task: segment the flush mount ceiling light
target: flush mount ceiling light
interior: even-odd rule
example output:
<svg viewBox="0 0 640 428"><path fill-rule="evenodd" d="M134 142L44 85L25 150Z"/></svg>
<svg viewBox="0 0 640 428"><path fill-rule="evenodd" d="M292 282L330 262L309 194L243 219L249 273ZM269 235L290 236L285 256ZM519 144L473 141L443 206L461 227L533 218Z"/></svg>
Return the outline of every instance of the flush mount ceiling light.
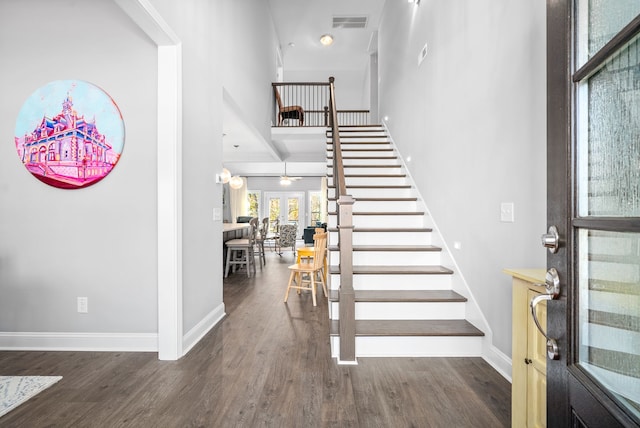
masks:
<svg viewBox="0 0 640 428"><path fill-rule="evenodd" d="M412 3L410 4L416 3L414 4L418 5L420 4L420 0L408 0L408 3Z"/></svg>
<svg viewBox="0 0 640 428"><path fill-rule="evenodd" d="M320 43L325 46L328 46L332 44L334 40L332 35L330 34L323 34L320 38Z"/></svg>

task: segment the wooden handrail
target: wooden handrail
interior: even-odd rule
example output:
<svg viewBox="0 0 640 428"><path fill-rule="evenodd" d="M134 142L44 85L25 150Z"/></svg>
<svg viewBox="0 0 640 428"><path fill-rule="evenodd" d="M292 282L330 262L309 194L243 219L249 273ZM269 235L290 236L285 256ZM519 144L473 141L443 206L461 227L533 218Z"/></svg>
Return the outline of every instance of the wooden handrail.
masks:
<svg viewBox="0 0 640 428"><path fill-rule="evenodd" d="M338 208L337 213L337 224L339 236L339 243L340 259L339 263L340 273L339 306L340 362L355 362L355 295L353 287L353 206L355 199L347 193L339 131L338 117L335 96L334 77L329 77L329 83L329 112L333 149L333 179L336 191Z"/></svg>

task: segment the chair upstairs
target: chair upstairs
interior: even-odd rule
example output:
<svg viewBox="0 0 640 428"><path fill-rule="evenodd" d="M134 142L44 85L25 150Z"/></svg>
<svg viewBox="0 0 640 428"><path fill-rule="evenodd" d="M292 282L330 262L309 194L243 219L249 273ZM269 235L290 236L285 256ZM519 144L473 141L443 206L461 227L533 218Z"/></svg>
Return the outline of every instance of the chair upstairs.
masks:
<svg viewBox="0 0 640 428"><path fill-rule="evenodd" d="M299 295L302 290L310 290L312 294L313 305L317 307L316 292L316 280L320 281L322 285L324 296L327 297L327 290L326 285L322 271L324 267L324 259L326 250L327 236L327 232L319 233L314 236L314 250L311 262L302 262L289 266L290 272L290 276L284 300L285 304L287 302L289 293L292 288L297 289ZM308 278L304 278L305 274Z"/></svg>
<svg viewBox="0 0 640 428"><path fill-rule="evenodd" d="M304 126L304 111L302 107L298 105L284 106L279 92L277 86L273 86L276 100L277 102L279 111L278 116L278 126L282 126L283 119L297 119L299 122L299 126Z"/></svg>

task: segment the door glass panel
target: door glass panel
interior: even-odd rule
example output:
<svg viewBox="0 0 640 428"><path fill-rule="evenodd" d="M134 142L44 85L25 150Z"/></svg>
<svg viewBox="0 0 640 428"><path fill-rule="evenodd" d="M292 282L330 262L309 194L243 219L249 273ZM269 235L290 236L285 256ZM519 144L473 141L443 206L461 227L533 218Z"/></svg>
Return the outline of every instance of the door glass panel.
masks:
<svg viewBox="0 0 640 428"><path fill-rule="evenodd" d="M578 126L578 203L580 216L631 217L640 216L640 42L636 39L611 58L597 73L579 85L577 102Z"/></svg>
<svg viewBox="0 0 640 428"><path fill-rule="evenodd" d="M638 14L640 13L640 0L580 0L579 27L580 34L585 36L580 37L579 62L579 67L583 64L603 47Z"/></svg>
<svg viewBox="0 0 640 428"><path fill-rule="evenodd" d="M276 198L269 198L268 207L269 205L269 227L271 232L277 232L276 227L277 222L274 221L280 218L280 198L278 197Z"/></svg>
<svg viewBox="0 0 640 428"><path fill-rule="evenodd" d="M640 234L624 232L612 232L581 229L578 237L579 249L578 277L579 281L579 318L578 322L579 340L579 364L615 396L633 413L640 417Z"/></svg>
<svg viewBox="0 0 640 428"><path fill-rule="evenodd" d="M288 208L288 212L287 221L289 224L293 224L298 225L299 223L299 198L288 198L287 202Z"/></svg>

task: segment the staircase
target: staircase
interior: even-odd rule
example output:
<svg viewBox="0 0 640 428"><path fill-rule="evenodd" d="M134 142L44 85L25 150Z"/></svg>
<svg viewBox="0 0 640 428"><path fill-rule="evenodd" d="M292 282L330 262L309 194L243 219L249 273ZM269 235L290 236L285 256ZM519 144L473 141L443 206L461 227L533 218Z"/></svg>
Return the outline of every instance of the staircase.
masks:
<svg viewBox="0 0 640 428"><path fill-rule="evenodd" d="M452 286L453 270L442 265L443 249L433 244L436 233L430 227L430 219L390 140L381 126L362 126L358 127L339 127L347 191L356 201L353 207L353 287L355 291L355 305L356 357L375 357L478 356L482 354L483 333L466 319L469 302L466 297L455 291ZM336 193L333 171L333 150L331 142L331 131L327 131L327 149L329 185L329 315L331 319L331 338L332 356L339 358L339 333L340 277Z"/></svg>

